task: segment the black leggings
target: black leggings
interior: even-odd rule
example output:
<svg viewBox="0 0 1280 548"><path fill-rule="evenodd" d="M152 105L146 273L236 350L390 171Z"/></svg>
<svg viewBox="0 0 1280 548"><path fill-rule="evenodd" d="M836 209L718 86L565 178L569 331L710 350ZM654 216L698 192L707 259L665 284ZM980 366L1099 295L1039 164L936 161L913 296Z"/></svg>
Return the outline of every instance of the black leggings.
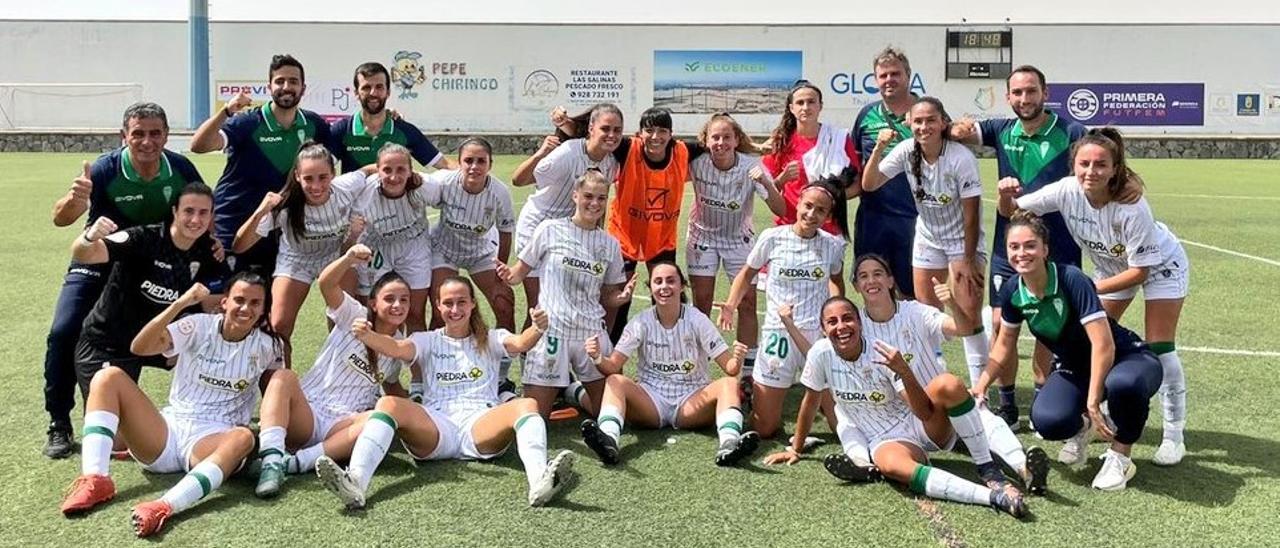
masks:
<svg viewBox="0 0 1280 548"><path fill-rule="evenodd" d="M616 344L620 338L623 330L627 323L631 301L629 301L624 303L618 308L610 335L611 342ZM646 267L651 270L654 263L661 262L667 262L676 263L676 250L668 250L659 253L654 257L646 262ZM638 268L638 261L624 260L624 273L628 281ZM646 280L637 280L637 286L646 286Z"/></svg>
<svg viewBox="0 0 1280 548"><path fill-rule="evenodd" d="M1108 404L1110 417L1115 424L1115 440L1124 444L1133 444L1139 439L1148 416L1150 399L1159 389L1163 376L1162 367L1155 355L1147 351L1139 351L1119 357L1105 379L1105 399ZM1084 424L1082 416L1088 399L1089 371L1086 364L1082 372L1061 368L1051 374L1035 399L1031 411L1031 419L1037 431L1047 440L1064 440L1078 433Z"/></svg>

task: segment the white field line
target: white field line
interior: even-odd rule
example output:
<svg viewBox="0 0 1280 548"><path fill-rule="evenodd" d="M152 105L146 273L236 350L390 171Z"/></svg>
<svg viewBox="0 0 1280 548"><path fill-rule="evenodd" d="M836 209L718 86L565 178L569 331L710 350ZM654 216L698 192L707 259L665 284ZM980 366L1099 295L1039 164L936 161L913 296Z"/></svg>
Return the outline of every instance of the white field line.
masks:
<svg viewBox="0 0 1280 548"><path fill-rule="evenodd" d="M1280 351L1237 349L1194 346L1185 346L1179 345L1176 350L1197 353L1228 355L1254 357L1280 357ZM1025 334L1018 337L1022 341L1035 342L1034 337Z"/></svg>
<svg viewBox="0 0 1280 548"><path fill-rule="evenodd" d="M1236 251L1211 245L1184 239L1179 239L1183 243L1231 255L1256 261L1275 266L1280 267L1280 261L1243 253Z"/></svg>
<svg viewBox="0 0 1280 548"><path fill-rule="evenodd" d="M1274 196L1258 196L1236 195L1187 194L1177 193L1152 193L1146 195L1153 197L1187 198L1198 199L1244 200L1280 201L1280 197Z"/></svg>
<svg viewBox="0 0 1280 548"><path fill-rule="evenodd" d="M1280 267L1280 261L1275 260L1248 254L1220 247L1188 240L1181 238L1179 240L1183 243L1227 254L1260 262L1274 266ZM993 205L997 203L996 201L984 198L983 201Z"/></svg>

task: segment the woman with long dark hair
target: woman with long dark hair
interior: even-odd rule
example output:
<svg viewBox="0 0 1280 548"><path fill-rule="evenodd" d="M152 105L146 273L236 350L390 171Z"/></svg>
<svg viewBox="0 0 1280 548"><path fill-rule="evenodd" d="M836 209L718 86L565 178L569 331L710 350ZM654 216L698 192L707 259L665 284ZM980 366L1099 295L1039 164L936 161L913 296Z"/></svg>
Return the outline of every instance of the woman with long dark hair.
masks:
<svg viewBox="0 0 1280 548"><path fill-rule="evenodd" d="M178 318L183 311L209 298L209 289L200 284L193 285L141 329L130 345L136 355L178 357L166 407L160 411L124 369L114 367L102 368L94 377L86 408L82 455L82 475L72 484L60 508L66 516L81 514L114 498L116 491L109 470L114 439L117 435L126 442L132 457L147 471L155 473L187 472L185 476L159 499L134 506L131 518L136 535L143 537L157 533L171 516L188 508L220 486L249 457L254 445L253 433L247 428L256 400L260 377L277 364L281 345L264 318L267 305L265 281L255 273L242 272L231 279L227 295L220 300L220 314L196 314Z"/></svg>
<svg viewBox="0 0 1280 548"><path fill-rule="evenodd" d="M538 309L531 310L534 325L515 335L503 329L489 329L481 316L471 281L456 276L439 282L437 312L445 320L445 327L398 340L376 331L375 326L362 319L355 320L352 327L357 338L374 352L406 362L415 361L421 363L428 386L421 405L405 398L390 395L380 398L372 412L360 417L360 433L351 452L349 467L342 469L330 456L320 456L315 468L324 485L350 509L364 507L370 479L388 451L393 438L398 437L411 457L422 460L487 460L497 458L514 442L528 478L528 505L544 506L563 490L572 473L573 452L561 451L548 461L546 428L534 399L518 398L500 404L497 393L499 359L531 349L547 329L547 315Z"/></svg>
<svg viewBox="0 0 1280 548"><path fill-rule="evenodd" d="M336 165L333 155L321 144L310 142L301 146L282 193L269 192L258 207L237 232L232 248L234 253L244 253L262 238L277 230L282 231L273 277L271 292L272 301L271 320L273 327L284 343L285 368L291 367L291 337L298 313L310 290L311 284L322 268L338 256L343 248L355 242L364 227L364 218L356 213L354 189L345 184L335 184ZM350 292L354 292L356 279L353 274L348 283ZM364 177L358 172L352 172L351 177Z"/></svg>
<svg viewBox="0 0 1280 548"><path fill-rule="evenodd" d="M917 300L942 310L942 303L933 292L933 279L953 282L955 300L968 318L979 319L982 308L986 255L981 246L984 235L981 222L982 187L976 157L965 146L950 138L951 119L939 99L924 96L916 101L907 114L913 137L900 142L886 154L885 149L897 136L895 129L881 129L862 176L863 192L876 192L888 181L905 172L918 210L912 256L913 286ZM988 342L979 322L962 336L971 385L985 366L988 356Z"/></svg>
<svg viewBox="0 0 1280 548"><path fill-rule="evenodd" d="M1092 281L1076 267L1057 264L1049 260L1047 227L1036 215L1022 209L1011 216L1006 239L1009 260L1018 275L1005 282L999 294L1002 324L988 366L973 391L980 399L994 379L1017 358L1017 340L1024 321L1034 337L1052 351L1059 363L1032 404L1031 417L1036 430L1047 440L1068 440L1058 459L1078 466L1088 462L1087 445L1093 430L1111 443L1092 487L1103 490L1122 490L1137 471L1129 453L1142 434L1149 412L1149 400L1161 386L1163 371L1159 360L1142 339L1107 315ZM1104 418L1101 407L1106 402L1110 418Z"/></svg>

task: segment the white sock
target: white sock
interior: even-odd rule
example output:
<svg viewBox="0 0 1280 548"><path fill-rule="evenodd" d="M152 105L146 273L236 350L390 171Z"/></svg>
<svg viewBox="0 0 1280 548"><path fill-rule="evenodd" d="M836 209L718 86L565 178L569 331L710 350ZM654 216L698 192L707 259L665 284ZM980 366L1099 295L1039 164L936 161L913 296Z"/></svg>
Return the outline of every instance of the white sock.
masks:
<svg viewBox="0 0 1280 548"><path fill-rule="evenodd" d="M992 461L990 450L977 409L975 400L971 397L960 404L947 410L950 422L957 434L964 442L975 463L981 465Z"/></svg>
<svg viewBox="0 0 1280 548"><path fill-rule="evenodd" d="M990 450L1011 467L1018 471L1026 470L1026 456L1020 441L1005 422L985 407L979 407L978 412Z"/></svg>
<svg viewBox="0 0 1280 548"><path fill-rule="evenodd" d="M1185 427L1186 407L1186 386L1184 369L1176 350L1158 355L1163 371L1163 381L1159 391L1161 398L1163 413L1163 438L1178 443L1183 443L1183 431Z"/></svg>
<svg viewBox="0 0 1280 548"><path fill-rule="evenodd" d="M87 412L84 417L84 426L82 434L82 474L109 475L109 464L115 436L119 425L119 418L116 414L106 411L95 410Z"/></svg>
<svg viewBox="0 0 1280 548"><path fill-rule="evenodd" d="M743 429L744 419L741 410L735 407L731 407L716 415L716 423L719 443L722 444L728 441L735 440L740 437Z"/></svg>
<svg viewBox="0 0 1280 548"><path fill-rule="evenodd" d="M568 403L576 407L582 407L582 401L586 394L586 390L580 381L574 381L562 390L562 398Z"/></svg>
<svg viewBox="0 0 1280 548"><path fill-rule="evenodd" d="M597 420L600 430L617 442L620 437L624 422L622 411L615 406L611 405L602 406Z"/></svg>
<svg viewBox="0 0 1280 548"><path fill-rule="evenodd" d="M505 357L500 359L500 379L509 379L509 374L512 364L512 359L509 357Z"/></svg>
<svg viewBox="0 0 1280 548"><path fill-rule="evenodd" d="M958 477L946 471L921 464L917 469L911 481L911 489L917 492L922 492L928 497L985 506L990 505L991 489Z"/></svg>
<svg viewBox="0 0 1280 548"><path fill-rule="evenodd" d="M188 508L218 488L223 481L223 472L218 466L209 460L205 460L198 464L162 496L161 500L169 503L174 514L178 513Z"/></svg>
<svg viewBox="0 0 1280 548"><path fill-rule="evenodd" d="M987 338L984 332L980 332L971 335L965 336L962 340L968 366L970 378L970 386L976 385L981 374L986 367L989 355L989 347Z"/></svg>
<svg viewBox="0 0 1280 548"><path fill-rule="evenodd" d="M515 435L518 454L525 468L527 479L531 489L538 479L542 477L547 465L547 441L545 421L538 413L529 413L518 418L514 424Z"/></svg>
<svg viewBox="0 0 1280 548"><path fill-rule="evenodd" d="M983 335L987 337L988 343L988 348L992 345L995 332L994 326L992 322L992 308L988 305L984 305L981 311L981 316L983 331Z"/></svg>
<svg viewBox="0 0 1280 548"><path fill-rule="evenodd" d="M263 467L278 463L282 461L284 456L286 431L284 427L278 426L271 426L260 429L259 437L259 451L258 455L262 460Z"/></svg>
<svg viewBox="0 0 1280 548"><path fill-rule="evenodd" d="M872 465L869 447L869 442L864 432L847 421L837 421L837 434L845 454L858 466L868 466Z"/></svg>
<svg viewBox="0 0 1280 548"><path fill-rule="evenodd" d="M324 455L324 444L321 442L300 450L286 459L286 473L291 474L300 474L313 471L315 467L315 462L320 456Z"/></svg>
<svg viewBox="0 0 1280 548"><path fill-rule="evenodd" d="M361 489L367 490L374 472L387 453L397 428L396 421L389 415L380 411L374 411L362 430L353 448L348 469L348 473L356 480Z"/></svg>

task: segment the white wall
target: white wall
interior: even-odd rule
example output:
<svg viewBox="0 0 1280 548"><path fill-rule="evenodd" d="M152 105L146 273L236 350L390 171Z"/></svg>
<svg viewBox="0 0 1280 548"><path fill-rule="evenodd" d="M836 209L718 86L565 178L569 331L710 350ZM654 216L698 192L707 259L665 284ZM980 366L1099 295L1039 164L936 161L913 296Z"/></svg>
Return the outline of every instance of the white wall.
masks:
<svg viewBox="0 0 1280 548"><path fill-rule="evenodd" d="M265 83L266 64L272 52L292 52L306 64L311 106L340 113L345 101L327 101L349 83L352 67L370 59L390 65L397 51L420 52L428 81L414 89L420 96L402 100L395 91L390 105L429 131L547 131L545 108L570 101L565 86L573 69L616 71L617 101L632 121L653 100L654 50L803 50L803 76L821 85L826 97L825 121L848 126L860 105L875 98L861 89L873 54L889 42L906 50L927 94L942 97L953 115L1004 116L1002 80L943 80L945 26L629 26L240 23L216 22L211 27L212 81L216 95L218 82ZM1131 133L1214 133L1280 134L1280 112L1265 111L1256 117L1236 117L1235 93L1280 94L1280 26L1054 26L1014 25L1013 62L1040 65L1052 82L1188 82L1205 84L1205 125L1201 127L1139 127ZM0 21L0 82L140 82L146 97L165 105L176 127L187 120L186 33L182 23ZM556 97L525 98L525 78L538 69L553 73L561 91ZM431 88L436 78L463 77L489 89L450 91ZM739 117L750 132L765 132L776 123L777 114L750 114ZM466 64L466 75L432 74L434 63ZM695 131L706 115L678 115L678 131ZM118 124L118 108L105 117L108 127ZM1225 111L1214 107L1224 97L1230 103Z"/></svg>

